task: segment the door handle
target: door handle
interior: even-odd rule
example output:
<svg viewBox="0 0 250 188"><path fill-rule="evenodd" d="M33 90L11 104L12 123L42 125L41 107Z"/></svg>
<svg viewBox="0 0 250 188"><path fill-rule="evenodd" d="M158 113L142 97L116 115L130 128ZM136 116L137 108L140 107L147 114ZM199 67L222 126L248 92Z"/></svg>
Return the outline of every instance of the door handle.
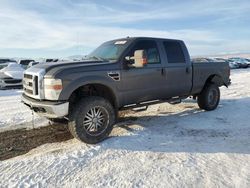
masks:
<svg viewBox="0 0 250 188"><path fill-rule="evenodd" d="M157 72L161 72L161 75L165 75L165 71L166 72L164 68L160 68L156 69Z"/></svg>
<svg viewBox="0 0 250 188"><path fill-rule="evenodd" d="M164 75L165 75L166 71L165 72L165 68L162 68L161 70L161 74Z"/></svg>
<svg viewBox="0 0 250 188"><path fill-rule="evenodd" d="M186 73L189 73L190 71L190 67L186 67Z"/></svg>

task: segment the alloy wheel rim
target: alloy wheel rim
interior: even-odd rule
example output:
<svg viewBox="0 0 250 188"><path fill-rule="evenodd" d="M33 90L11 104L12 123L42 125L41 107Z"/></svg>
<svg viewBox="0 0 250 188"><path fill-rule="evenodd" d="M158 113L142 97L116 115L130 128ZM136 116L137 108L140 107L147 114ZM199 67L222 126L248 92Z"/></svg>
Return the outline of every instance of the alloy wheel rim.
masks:
<svg viewBox="0 0 250 188"><path fill-rule="evenodd" d="M83 121L83 125L87 133L92 136L97 136L104 132L104 131L107 127L108 123L107 119L108 114L106 110L107 109L105 109L101 107L93 107L86 113Z"/></svg>

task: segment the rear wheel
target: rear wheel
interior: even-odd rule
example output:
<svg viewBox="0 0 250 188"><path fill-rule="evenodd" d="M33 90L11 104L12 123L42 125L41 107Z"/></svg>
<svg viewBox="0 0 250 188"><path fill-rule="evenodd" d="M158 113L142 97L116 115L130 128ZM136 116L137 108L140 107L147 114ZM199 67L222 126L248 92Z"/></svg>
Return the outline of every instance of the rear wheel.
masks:
<svg viewBox="0 0 250 188"><path fill-rule="evenodd" d="M88 97L81 100L78 105L74 106L71 111L69 117L69 122L68 126L71 133L74 137L86 143L93 144L97 143L105 139L109 135L112 130L116 117L115 111L113 107L109 101L101 97Z"/></svg>
<svg viewBox="0 0 250 188"><path fill-rule="evenodd" d="M220 99L220 92L219 87L215 84L207 84L203 90L198 96L198 101L197 99L198 105L201 109L203 109L209 111L216 109L219 103Z"/></svg>

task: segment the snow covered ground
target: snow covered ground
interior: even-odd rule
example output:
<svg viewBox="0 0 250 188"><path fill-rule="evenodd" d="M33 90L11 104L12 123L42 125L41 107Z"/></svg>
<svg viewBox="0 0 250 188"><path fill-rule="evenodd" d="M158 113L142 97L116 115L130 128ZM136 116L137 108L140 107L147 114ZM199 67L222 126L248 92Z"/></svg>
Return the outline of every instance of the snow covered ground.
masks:
<svg viewBox="0 0 250 188"><path fill-rule="evenodd" d="M23 128L30 128L48 125L48 121L44 118L42 118L36 115L36 114L32 115L32 113L28 107L21 103L21 98L22 90L0 90L0 132L2 132L8 130Z"/></svg>
<svg viewBox="0 0 250 188"><path fill-rule="evenodd" d="M183 187L250 187L250 124L249 120L250 98L250 69L246 70L234 70L231 75L232 85L227 89L221 87L221 101L217 110L210 112L205 112L199 109L195 101L187 100L183 103L175 106L166 103L152 106L147 111L128 115L127 121L118 124L112 133L111 137L98 145L88 145L73 139L63 142L43 145L32 150L28 153L11 159L0 162L0 187L62 187ZM1 127L16 128L18 123L24 125L26 121L31 122L32 118L30 111L19 103L20 91L0 91L1 114L0 115ZM35 117L35 121L41 123L34 126L45 125L45 119Z"/></svg>

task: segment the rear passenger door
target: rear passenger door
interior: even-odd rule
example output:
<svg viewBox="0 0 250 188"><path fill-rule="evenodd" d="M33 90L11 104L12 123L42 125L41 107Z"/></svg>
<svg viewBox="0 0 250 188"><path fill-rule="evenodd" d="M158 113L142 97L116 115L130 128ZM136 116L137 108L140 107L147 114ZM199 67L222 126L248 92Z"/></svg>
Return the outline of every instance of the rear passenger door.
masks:
<svg viewBox="0 0 250 188"><path fill-rule="evenodd" d="M135 50L146 50L148 63L145 67L137 68L132 65L128 68L122 70L121 75L121 88L123 95L124 100L124 104L137 103L150 100L158 99L164 96L163 89L165 84L164 67L162 63L159 49L158 44L156 41L148 39L146 40L139 40L135 42L131 49L125 56L133 57Z"/></svg>
<svg viewBox="0 0 250 188"><path fill-rule="evenodd" d="M188 95L192 87L192 69L190 61L189 54L184 54L188 52L184 43L180 41L169 40L165 40L163 41L162 42L162 47L165 54L164 62L166 66L165 70L166 74L165 76L166 82L166 95L169 97L183 96Z"/></svg>

